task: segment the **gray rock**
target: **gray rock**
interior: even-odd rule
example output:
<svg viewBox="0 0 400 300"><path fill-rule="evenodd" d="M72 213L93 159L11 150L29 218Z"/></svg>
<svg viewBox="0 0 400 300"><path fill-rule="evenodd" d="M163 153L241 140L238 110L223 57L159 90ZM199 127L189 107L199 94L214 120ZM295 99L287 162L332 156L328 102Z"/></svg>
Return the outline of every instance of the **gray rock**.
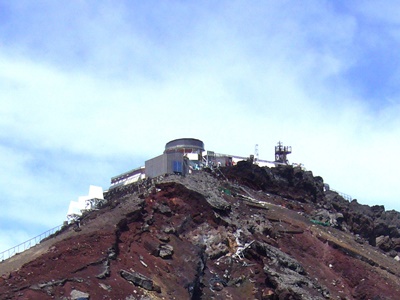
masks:
<svg viewBox="0 0 400 300"><path fill-rule="evenodd" d="M150 291L155 291L160 293L161 292L161 288L155 284L154 283L151 279L137 272L129 272L121 269L120 273L121 277L131 282L135 285L143 288Z"/></svg>
<svg viewBox="0 0 400 300"><path fill-rule="evenodd" d="M311 213L311 218L320 222L329 224L333 227L340 228L342 223L344 219L344 217L342 213L336 213L327 211L329 210L323 209L319 209L314 211Z"/></svg>
<svg viewBox="0 0 400 300"><path fill-rule="evenodd" d="M267 220L263 217L255 214L254 216L253 214L249 220L247 220L246 229L252 234L256 233L265 234L267 235L270 234L273 228L272 224Z"/></svg>
<svg viewBox="0 0 400 300"><path fill-rule="evenodd" d="M168 226L166 227L162 230L166 233L170 233L172 234L176 232L175 228L171 226Z"/></svg>
<svg viewBox="0 0 400 300"><path fill-rule="evenodd" d="M270 259L264 266L264 272L267 276L268 280L275 288L275 292L279 299L289 299L288 296L295 296L295 299L323 299L329 297L329 292L308 277L304 269L299 262L289 256L280 250L268 244L260 242L255 242L253 247L262 255Z"/></svg>
<svg viewBox="0 0 400 300"><path fill-rule="evenodd" d="M210 258L211 259L217 259L223 256L228 253L229 253L229 249L226 244L222 243L216 243L218 244L214 244L210 247L206 249L206 252Z"/></svg>
<svg viewBox="0 0 400 300"><path fill-rule="evenodd" d="M390 251L393 247L393 242L390 238L389 236L380 236L376 238L376 246L385 251Z"/></svg>
<svg viewBox="0 0 400 300"><path fill-rule="evenodd" d="M108 258L114 260L117 258L117 254L115 248L116 247L110 247L107 251L108 255Z"/></svg>
<svg viewBox="0 0 400 300"><path fill-rule="evenodd" d="M280 250L268 244L260 242L255 242L254 246L258 252L262 255L267 257L270 258L272 264L274 264L277 266L288 268L300 274L305 274L305 271L303 267L296 260L292 258L288 255Z"/></svg>
<svg viewBox="0 0 400 300"><path fill-rule="evenodd" d="M221 197L218 196L214 193L209 193L206 198L207 201L213 208L224 211L226 210L230 210L231 209L231 205L225 200Z"/></svg>
<svg viewBox="0 0 400 300"><path fill-rule="evenodd" d="M165 242L169 242L170 240L169 236L164 234L158 234L157 237L160 241Z"/></svg>
<svg viewBox="0 0 400 300"><path fill-rule="evenodd" d="M393 246L393 251L400 252L400 238L392 238Z"/></svg>
<svg viewBox="0 0 400 300"><path fill-rule="evenodd" d="M159 257L164 258L162 259L167 259L172 257L174 251L173 246L166 244L165 245L161 245L159 248L159 254L158 252Z"/></svg>
<svg viewBox="0 0 400 300"><path fill-rule="evenodd" d="M90 296L88 293L82 292L78 290L72 290L70 295L71 299L72 300L89 300Z"/></svg>
<svg viewBox="0 0 400 300"><path fill-rule="evenodd" d="M109 262L107 259L103 264L103 270L100 274L96 275L96 278L100 279L104 279L109 276L110 276L110 271Z"/></svg>
<svg viewBox="0 0 400 300"><path fill-rule="evenodd" d="M107 291L111 291L112 289L113 288L109 285L107 285L103 283L99 283L99 286L105 290Z"/></svg>
<svg viewBox="0 0 400 300"><path fill-rule="evenodd" d="M159 204L161 205L156 206L157 212L158 210L161 214L170 215L172 214L172 212L169 206L168 206L164 204Z"/></svg>

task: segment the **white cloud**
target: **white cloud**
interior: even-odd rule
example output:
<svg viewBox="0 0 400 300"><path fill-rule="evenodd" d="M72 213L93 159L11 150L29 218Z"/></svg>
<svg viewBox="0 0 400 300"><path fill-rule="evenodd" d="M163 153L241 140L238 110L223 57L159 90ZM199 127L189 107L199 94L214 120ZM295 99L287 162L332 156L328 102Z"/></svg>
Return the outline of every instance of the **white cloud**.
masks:
<svg viewBox="0 0 400 300"><path fill-rule="evenodd" d="M220 4L210 9L189 3L160 4L153 8L141 2L130 2L124 5L70 3L63 11L54 4L46 4L44 10L39 7L30 13L29 7L22 6L15 10L18 19L12 19L0 31L0 42L6 46L0 51L0 150L2 171L0 196L5 199L8 218L50 227L62 221L70 201L85 193L89 184L100 184L106 189L109 177L143 164L144 160L161 154L166 141L182 137L194 137L203 140L208 150L246 156L254 152L254 144L259 144L260 158L273 160L275 144L280 140L294 148L289 161L302 163L316 175L320 175L335 188L369 204L385 204L389 208L399 208L395 202L398 192L395 173L400 164L394 158L399 149L398 93L397 89L386 102L370 103L379 100L374 96L366 100L347 75L365 59L360 45L369 45L368 36L358 34L365 31L363 17L348 8L338 9L328 2L309 1L299 4L277 1L250 4L237 1ZM24 17L33 26L22 32ZM43 11L49 16L43 22ZM381 64L382 68L398 68ZM382 153L386 147L392 151Z"/></svg>

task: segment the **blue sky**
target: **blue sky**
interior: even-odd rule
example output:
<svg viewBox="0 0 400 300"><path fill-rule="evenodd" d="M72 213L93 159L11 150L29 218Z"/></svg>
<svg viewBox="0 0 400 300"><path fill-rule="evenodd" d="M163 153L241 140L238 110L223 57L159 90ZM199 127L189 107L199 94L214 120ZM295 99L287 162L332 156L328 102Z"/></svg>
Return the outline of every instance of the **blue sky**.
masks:
<svg viewBox="0 0 400 300"><path fill-rule="evenodd" d="M385 205L386 209L400 210L398 177L400 145L399 56L400 37L399 4L394 1L177 1L0 1L0 169L0 200L3 208L0 213L0 252L63 222L70 201L87 194L90 183L106 189L112 176L142 165L145 160L161 154L166 142L176 138L191 137L203 140L208 150L245 156L253 154L255 144L259 145L260 159L274 160L274 145L280 140L294 149L289 161L300 163L338 190L351 195L361 203Z"/></svg>

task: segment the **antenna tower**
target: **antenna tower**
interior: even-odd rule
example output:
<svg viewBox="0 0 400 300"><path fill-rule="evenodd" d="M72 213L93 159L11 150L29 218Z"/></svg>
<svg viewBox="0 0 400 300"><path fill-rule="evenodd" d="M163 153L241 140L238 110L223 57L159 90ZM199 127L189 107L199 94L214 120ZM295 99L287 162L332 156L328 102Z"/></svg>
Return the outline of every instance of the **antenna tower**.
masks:
<svg viewBox="0 0 400 300"><path fill-rule="evenodd" d="M282 142L279 141L277 146L275 146L275 162L279 162L281 163L288 164L287 155L291 153L292 151L292 147L290 146L283 146Z"/></svg>
<svg viewBox="0 0 400 300"><path fill-rule="evenodd" d="M254 163L257 164L258 164L259 157L258 144L255 145L254 156Z"/></svg>

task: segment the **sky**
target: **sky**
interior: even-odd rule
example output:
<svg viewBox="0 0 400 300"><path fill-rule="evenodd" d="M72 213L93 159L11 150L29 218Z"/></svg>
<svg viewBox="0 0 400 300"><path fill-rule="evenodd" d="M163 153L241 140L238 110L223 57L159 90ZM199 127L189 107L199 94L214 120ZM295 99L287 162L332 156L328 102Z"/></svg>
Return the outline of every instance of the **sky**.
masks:
<svg viewBox="0 0 400 300"><path fill-rule="evenodd" d="M0 252L65 222L69 203L88 192L90 184L109 188L111 177L143 165L146 160L162 154L166 143L171 140L185 137L202 139L207 150L242 156L253 154L257 143L260 159L274 160L274 148L278 141L293 148L288 157L291 163L301 163L316 176L320 176L334 189L350 195L361 204L384 205L387 210L400 210L399 158L400 148L400 18L400 1L331 1L315 0L293 1L190 1L175 0L167 1L102 1L0 0L0 204Z"/></svg>

